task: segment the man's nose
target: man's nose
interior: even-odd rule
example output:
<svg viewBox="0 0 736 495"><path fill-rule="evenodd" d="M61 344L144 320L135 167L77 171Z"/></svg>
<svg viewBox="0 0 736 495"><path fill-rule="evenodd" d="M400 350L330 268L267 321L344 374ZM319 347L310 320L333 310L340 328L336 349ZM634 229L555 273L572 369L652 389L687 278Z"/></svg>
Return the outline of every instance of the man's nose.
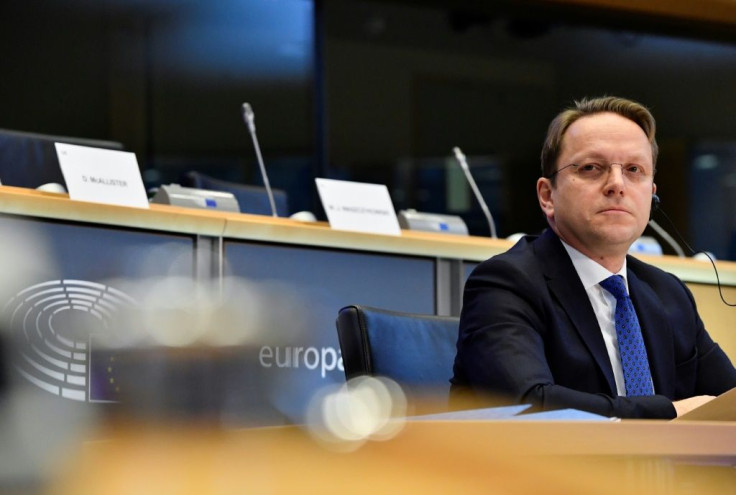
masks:
<svg viewBox="0 0 736 495"><path fill-rule="evenodd" d="M625 178L624 179L623 163L613 163L609 164L606 176L606 193L622 193L624 188Z"/></svg>

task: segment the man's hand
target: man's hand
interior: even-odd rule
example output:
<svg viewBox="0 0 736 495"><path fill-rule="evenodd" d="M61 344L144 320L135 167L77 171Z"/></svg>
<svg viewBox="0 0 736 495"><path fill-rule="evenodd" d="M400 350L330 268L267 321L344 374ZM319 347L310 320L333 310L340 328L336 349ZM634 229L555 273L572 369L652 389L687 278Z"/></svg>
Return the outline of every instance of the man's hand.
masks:
<svg viewBox="0 0 736 495"><path fill-rule="evenodd" d="M705 395L700 396L696 396L689 398L673 402L673 406L675 407L677 416L678 417L714 399L716 396Z"/></svg>

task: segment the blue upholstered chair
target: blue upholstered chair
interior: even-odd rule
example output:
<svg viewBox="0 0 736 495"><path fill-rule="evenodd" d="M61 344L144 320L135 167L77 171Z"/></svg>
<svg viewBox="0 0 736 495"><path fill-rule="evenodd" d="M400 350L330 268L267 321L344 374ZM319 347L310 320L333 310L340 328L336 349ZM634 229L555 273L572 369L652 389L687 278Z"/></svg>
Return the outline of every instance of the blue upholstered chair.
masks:
<svg viewBox="0 0 736 495"><path fill-rule="evenodd" d="M48 135L0 129L0 181L4 185L31 188L35 188L47 183L57 183L65 185L54 143L61 142L72 144L117 150L122 150L123 146L119 142Z"/></svg>
<svg viewBox="0 0 736 495"><path fill-rule="evenodd" d="M343 307L339 312L336 323L345 371L346 379L362 375L385 376L398 382L410 398L425 400L429 397L435 405L446 406L448 397L456 348L459 318L455 317L407 313L356 305Z"/></svg>
<svg viewBox="0 0 736 495"><path fill-rule="evenodd" d="M271 208L267 193L264 187L243 184L214 178L196 171L189 171L182 179L182 186L208 190L229 192L233 194L238 202L241 213L268 215L272 214ZM284 217L289 216L288 200L286 192L279 189L272 189L277 215Z"/></svg>

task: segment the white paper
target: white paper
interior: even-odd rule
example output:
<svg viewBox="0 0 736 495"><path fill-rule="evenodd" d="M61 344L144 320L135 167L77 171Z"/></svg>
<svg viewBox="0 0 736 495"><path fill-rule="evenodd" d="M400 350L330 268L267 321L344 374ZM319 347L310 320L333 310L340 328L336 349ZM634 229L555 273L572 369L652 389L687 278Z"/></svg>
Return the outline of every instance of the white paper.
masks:
<svg viewBox="0 0 736 495"><path fill-rule="evenodd" d="M387 187L382 185L318 178L315 179L319 195L330 225L332 229L393 235L401 235L401 231Z"/></svg>
<svg viewBox="0 0 736 495"><path fill-rule="evenodd" d="M74 145L63 143L55 143L57 154L70 199L84 201L142 208L148 208L149 204L136 158L134 153L121 151Z"/></svg>
<svg viewBox="0 0 736 495"><path fill-rule="evenodd" d="M700 421L728 421L732 422L736 421L736 387L725 392L708 402L672 420L673 421L687 421L691 420Z"/></svg>

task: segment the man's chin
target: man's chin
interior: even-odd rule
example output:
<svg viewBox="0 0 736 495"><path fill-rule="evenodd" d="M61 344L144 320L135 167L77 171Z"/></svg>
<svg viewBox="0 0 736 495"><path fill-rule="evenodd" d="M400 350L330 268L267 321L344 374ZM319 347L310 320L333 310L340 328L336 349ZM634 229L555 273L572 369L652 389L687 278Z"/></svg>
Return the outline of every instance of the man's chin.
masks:
<svg viewBox="0 0 736 495"><path fill-rule="evenodd" d="M630 246L640 237L644 230L634 229L630 226L622 227L609 227L601 229L597 232L597 236L600 243L610 246L612 249L617 247L626 252Z"/></svg>
<svg viewBox="0 0 736 495"><path fill-rule="evenodd" d="M610 250L619 251L623 253L627 252L633 243L637 240L639 236L634 236L634 237L622 235L620 236L605 236L601 238L601 242L610 248Z"/></svg>
<svg viewBox="0 0 736 495"><path fill-rule="evenodd" d="M641 226L637 225L629 221L625 222L610 222L597 226L599 227L594 229L603 237L611 240L611 242L625 242L628 238L632 242L641 236L647 225Z"/></svg>

